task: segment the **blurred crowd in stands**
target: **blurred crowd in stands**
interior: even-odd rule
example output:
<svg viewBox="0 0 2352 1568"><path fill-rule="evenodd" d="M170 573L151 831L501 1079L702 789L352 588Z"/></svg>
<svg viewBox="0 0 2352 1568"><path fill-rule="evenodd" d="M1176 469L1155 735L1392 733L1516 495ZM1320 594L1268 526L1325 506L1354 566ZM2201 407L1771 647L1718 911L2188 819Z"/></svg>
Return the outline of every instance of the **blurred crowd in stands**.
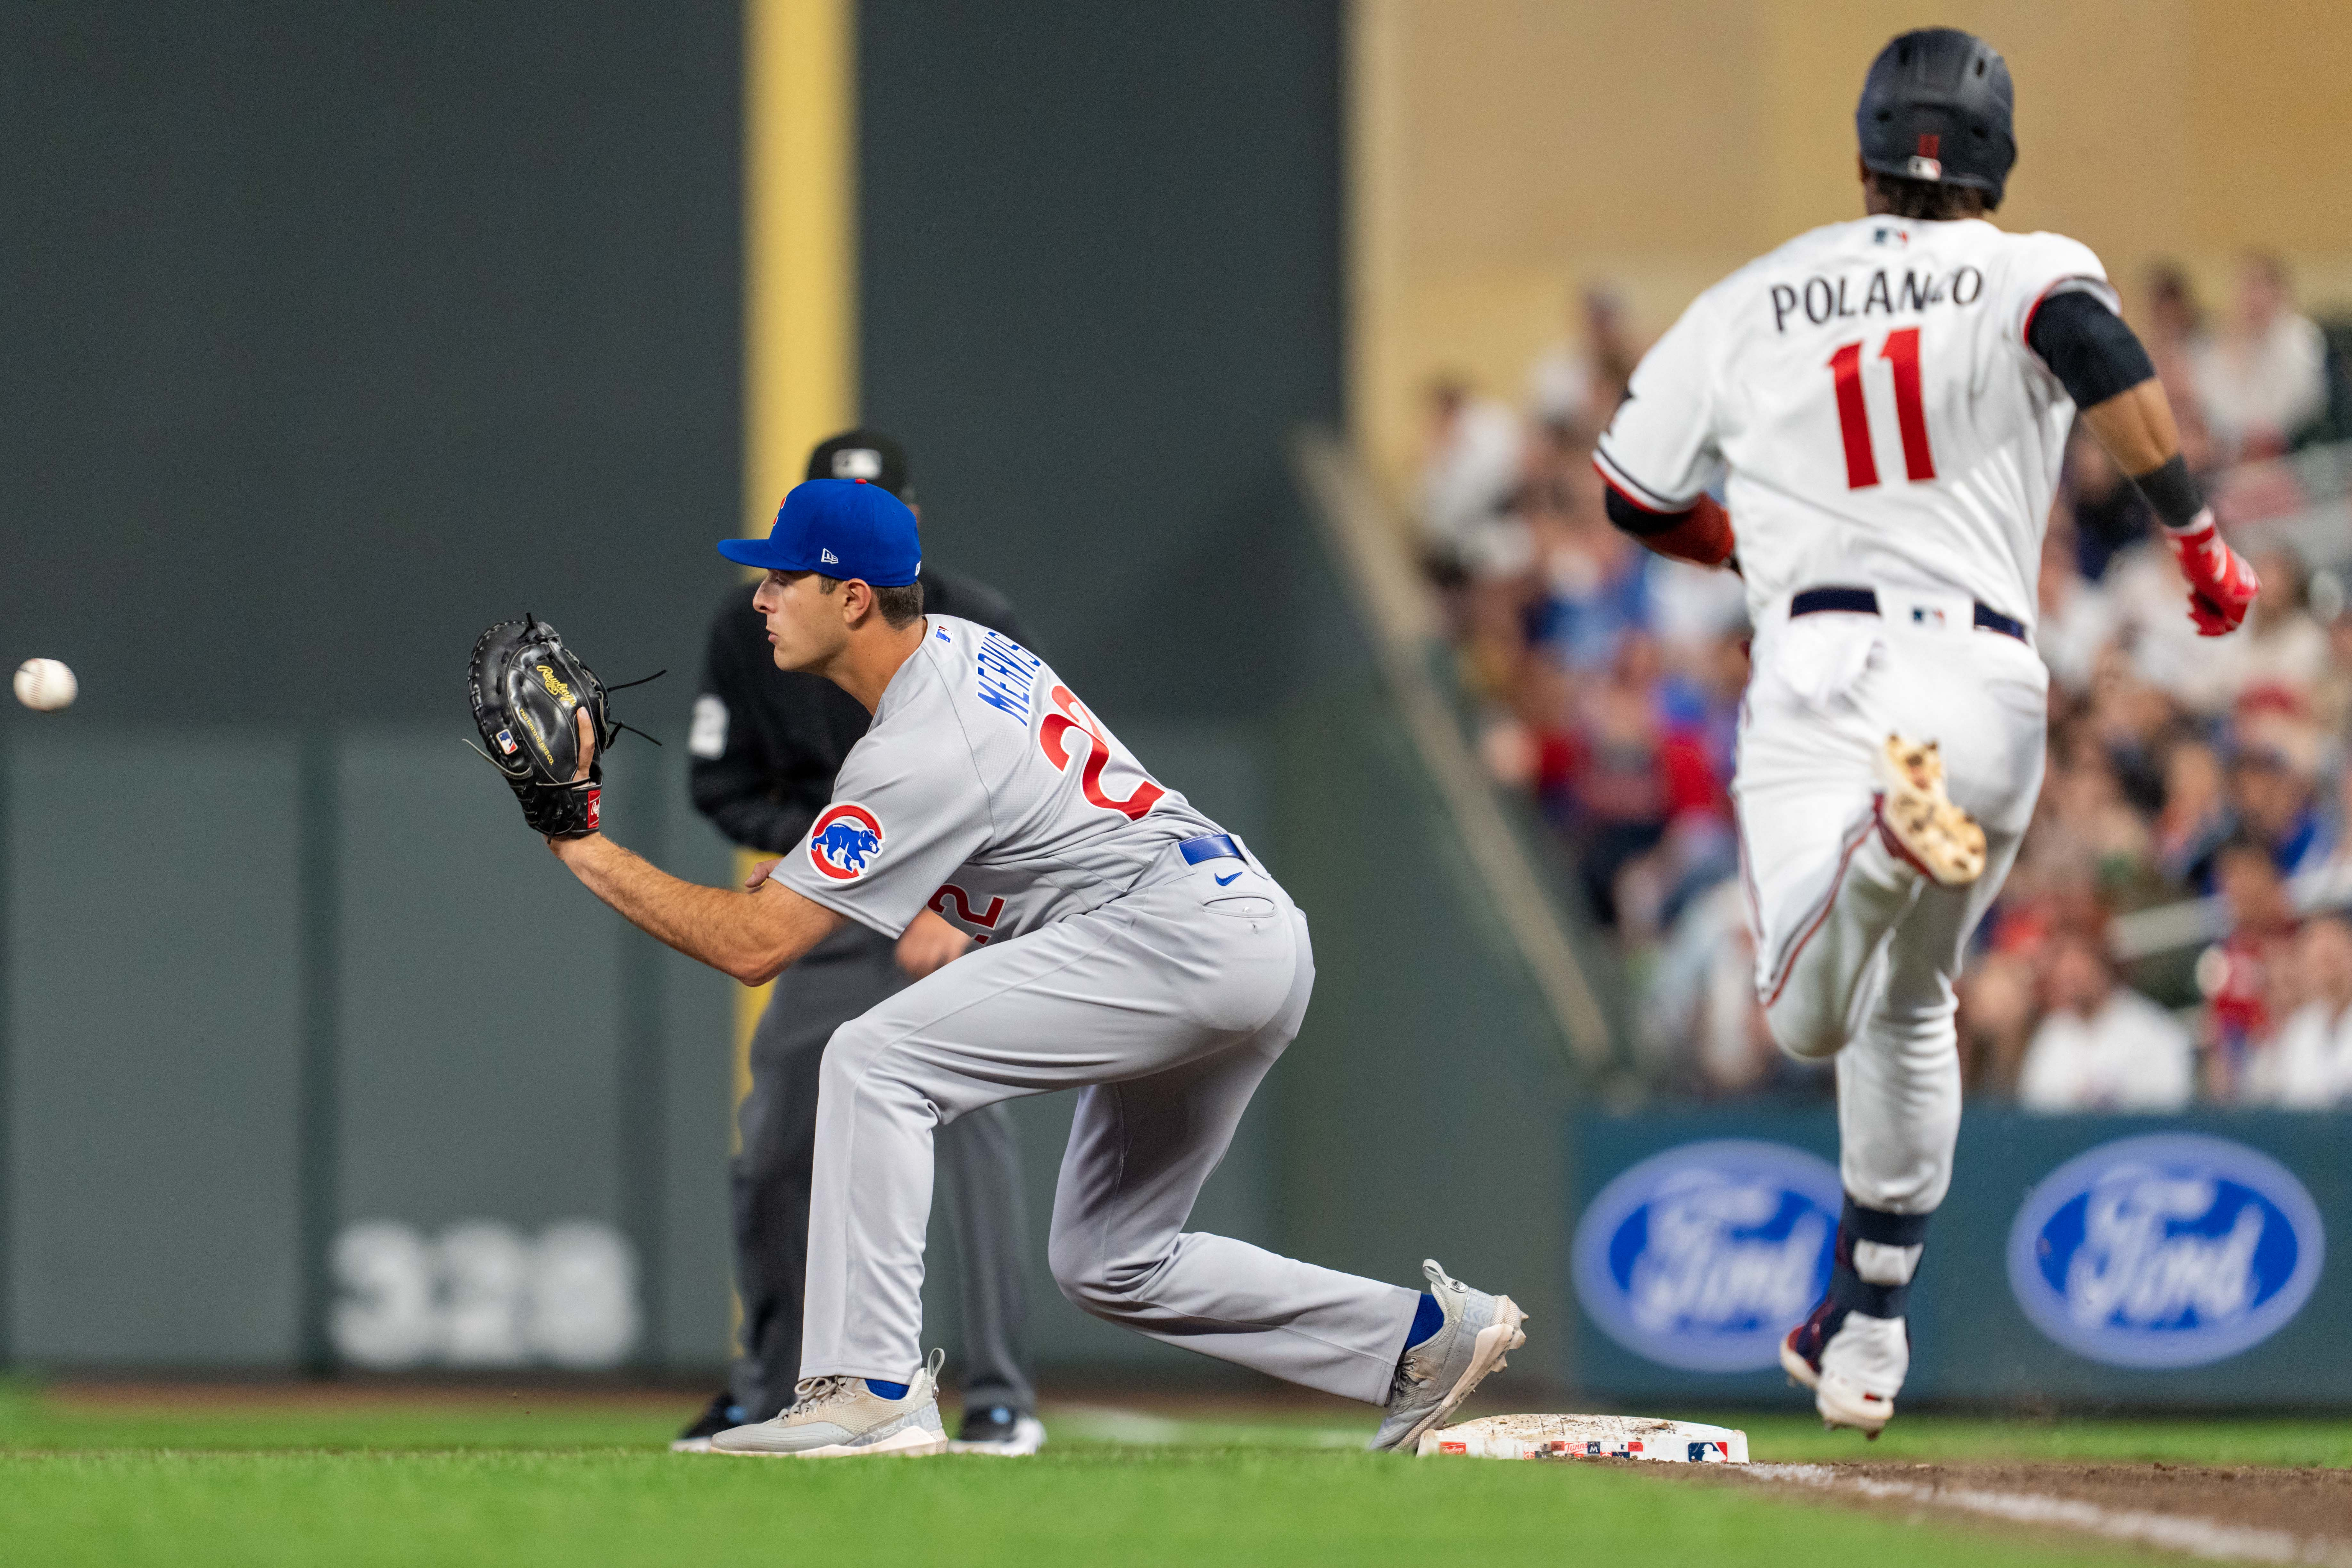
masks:
<svg viewBox="0 0 2352 1568"><path fill-rule="evenodd" d="M2352 1106L2352 924L2334 910L2352 905L2352 626L2342 571L2352 567L2352 405L2344 343L2298 310L2278 259L2256 254L2240 263L2229 308L2208 316L2181 271L2156 268L2130 312L2179 412L2187 457L2265 585L2248 628L2221 640L2196 637L2172 562L2137 495L2078 427L2048 529L2037 642L2053 672L2048 768L2036 821L1973 952L1959 994L1963 1066L1970 1089L2044 1110L2168 1110L2191 1103ZM1655 557L1609 525L1590 451L1641 354L1621 302L1600 288L1576 300L1565 340L1538 357L1516 404L1444 379L1429 389L1427 452L1416 499L1426 568L1446 604L1487 767L1530 797L1561 841L1590 913L1622 954L1635 1003L1640 1064L1654 1083L1703 1097L1827 1094L1827 1075L1774 1049L1751 991L1753 954L1728 794L1748 634L1739 581Z"/></svg>

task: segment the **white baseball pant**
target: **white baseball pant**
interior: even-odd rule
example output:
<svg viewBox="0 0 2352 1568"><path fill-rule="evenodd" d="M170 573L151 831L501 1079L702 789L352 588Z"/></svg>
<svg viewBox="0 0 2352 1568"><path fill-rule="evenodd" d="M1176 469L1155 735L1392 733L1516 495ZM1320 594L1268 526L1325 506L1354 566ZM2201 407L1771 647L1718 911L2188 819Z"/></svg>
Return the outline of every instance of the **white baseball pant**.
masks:
<svg viewBox="0 0 2352 1568"><path fill-rule="evenodd" d="M2043 770L2048 673L2029 644L1973 624L1974 603L1965 595L1877 585L1880 615L1832 611L1790 618L1785 603L1759 627L1739 738L1734 793L1758 944L1757 988L1776 1042L1800 1058L1836 1058L1843 1180L1848 1194L1867 1207L1904 1215L1931 1213L1948 1192L1961 1104L1954 985L1971 934L2001 886L2034 808ZM1988 837L1986 872L1967 889L1944 889L1901 860L1880 840L1874 806L1881 751L1888 734L1939 742L1950 797L1978 820Z"/></svg>
<svg viewBox="0 0 2352 1568"><path fill-rule="evenodd" d="M1181 1230L1201 1187L1223 1156L1254 1089L1301 1026L1315 973L1305 917L1262 868L1229 857L1188 866L1172 847L1136 889L1103 907L964 956L839 1028L823 1061L812 1196L802 1375L908 1380L921 1361L920 1291L936 1127L999 1100L1082 1085L1057 1188L1048 1252L1058 1286L1082 1310L1172 1343L1343 1396L1384 1403L1420 1299L1416 1291L1292 1260L1240 1241Z"/></svg>

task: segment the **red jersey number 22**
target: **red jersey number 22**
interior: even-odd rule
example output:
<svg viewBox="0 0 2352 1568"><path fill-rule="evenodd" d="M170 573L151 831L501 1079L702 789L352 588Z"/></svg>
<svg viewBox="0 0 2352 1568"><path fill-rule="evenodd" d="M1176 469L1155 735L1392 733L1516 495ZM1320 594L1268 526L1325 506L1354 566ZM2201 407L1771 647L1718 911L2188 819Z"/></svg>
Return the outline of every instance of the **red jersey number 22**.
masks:
<svg viewBox="0 0 2352 1568"><path fill-rule="evenodd" d="M1066 686L1056 685L1051 692L1051 703L1060 710L1048 715L1041 724L1038 742L1055 770L1066 772L1071 760L1067 740L1074 734L1085 743L1085 758L1081 770L1082 791L1090 804L1101 809L1118 812L1131 820L1140 820L1166 793L1147 777L1124 798L1113 797L1104 790L1103 774L1114 757L1107 737L1089 711Z"/></svg>
<svg viewBox="0 0 2352 1568"><path fill-rule="evenodd" d="M1937 476L1924 415L1920 371L1920 328L1907 327L1888 332L1879 356L1892 366L1898 428L1908 480L1931 480ZM1872 487L1879 483L1863 384L1863 342L1858 341L1841 345L1826 363L1832 376L1850 489Z"/></svg>

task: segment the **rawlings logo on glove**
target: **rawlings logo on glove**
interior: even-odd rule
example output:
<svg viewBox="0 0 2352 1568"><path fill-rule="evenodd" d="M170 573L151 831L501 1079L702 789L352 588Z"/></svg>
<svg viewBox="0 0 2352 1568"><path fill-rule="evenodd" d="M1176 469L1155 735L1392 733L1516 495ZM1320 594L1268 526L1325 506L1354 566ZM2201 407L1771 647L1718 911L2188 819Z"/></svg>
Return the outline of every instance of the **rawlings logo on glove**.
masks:
<svg viewBox="0 0 2352 1568"><path fill-rule="evenodd" d="M497 767L516 795L530 827L548 837L578 837L599 832L601 821L601 757L624 728L610 716L606 688L551 626L528 615L520 622L501 622L488 628L474 645L467 684L474 716L488 750L476 748ZM579 714L588 718L589 745L583 758ZM530 743L517 745L518 731Z"/></svg>
<svg viewBox="0 0 2352 1568"><path fill-rule="evenodd" d="M2189 614L2201 636L2219 637L2240 627L2260 591L2260 582L2252 566L2220 537L2210 508L2206 509L2183 531L2166 530L2167 540L2189 586Z"/></svg>

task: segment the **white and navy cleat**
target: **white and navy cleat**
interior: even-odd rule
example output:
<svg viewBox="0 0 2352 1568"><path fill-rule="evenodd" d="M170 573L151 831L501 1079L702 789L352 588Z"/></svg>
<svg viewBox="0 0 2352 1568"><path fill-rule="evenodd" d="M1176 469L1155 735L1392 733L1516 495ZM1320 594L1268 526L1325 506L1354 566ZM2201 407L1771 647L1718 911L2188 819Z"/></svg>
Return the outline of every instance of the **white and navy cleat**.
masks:
<svg viewBox="0 0 2352 1568"><path fill-rule="evenodd" d="M1506 1353L1524 1344L1526 1315L1508 1296L1495 1296L1471 1289L1450 1278L1434 1259L1423 1263L1430 1291L1444 1314L1442 1325L1429 1338L1405 1351L1399 1363L1384 1421L1368 1445L1369 1449L1414 1451L1423 1435L1445 1421L1486 1375L1507 1365Z"/></svg>
<svg viewBox="0 0 2352 1568"><path fill-rule="evenodd" d="M1804 1323L1790 1331L1780 1346L1780 1359L1792 1384L1811 1390L1826 1428L1851 1427L1874 1440L1895 1415L1895 1399L1907 1373L1909 1343L1906 1320L1877 1318L1839 1308L1824 1299Z"/></svg>
<svg viewBox="0 0 2352 1568"><path fill-rule="evenodd" d="M1039 1452L1046 1441L1046 1430L1037 1415L1006 1405L966 1407L957 1437L949 1444L950 1452L995 1455L1002 1457L1030 1457Z"/></svg>
<svg viewBox="0 0 2352 1568"><path fill-rule="evenodd" d="M719 1432L743 1424L748 1414L743 1407L735 1402L731 1391L723 1388L716 1394L699 1415L669 1443L671 1452L701 1454L711 1452L711 1439Z"/></svg>

